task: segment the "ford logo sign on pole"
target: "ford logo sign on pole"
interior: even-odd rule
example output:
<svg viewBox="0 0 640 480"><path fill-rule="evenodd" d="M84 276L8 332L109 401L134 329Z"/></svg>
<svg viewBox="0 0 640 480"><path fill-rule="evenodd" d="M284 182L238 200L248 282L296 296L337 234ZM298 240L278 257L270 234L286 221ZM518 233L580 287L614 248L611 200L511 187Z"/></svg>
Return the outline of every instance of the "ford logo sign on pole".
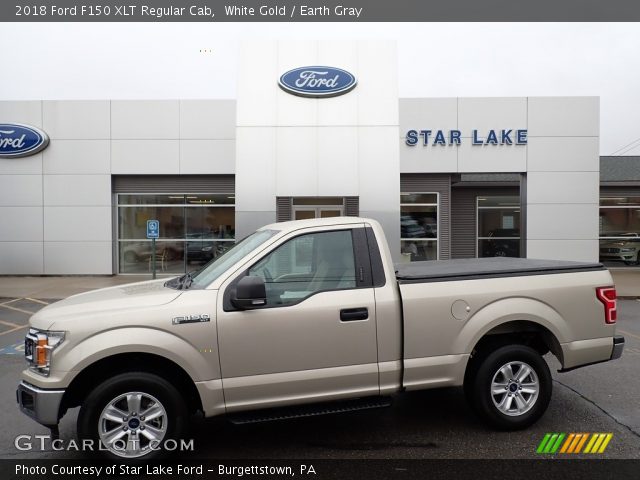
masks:
<svg viewBox="0 0 640 480"><path fill-rule="evenodd" d="M0 123L0 158L14 158L23 157L35 154L46 148L49 142L49 138L47 134L37 128L31 126L18 124L6 124Z"/></svg>
<svg viewBox="0 0 640 480"><path fill-rule="evenodd" d="M357 81L354 75L342 69L325 66L310 66L296 68L288 71L281 76L278 82L279 86L288 93L299 96L317 98L333 97L344 94L352 90L356 85Z"/></svg>

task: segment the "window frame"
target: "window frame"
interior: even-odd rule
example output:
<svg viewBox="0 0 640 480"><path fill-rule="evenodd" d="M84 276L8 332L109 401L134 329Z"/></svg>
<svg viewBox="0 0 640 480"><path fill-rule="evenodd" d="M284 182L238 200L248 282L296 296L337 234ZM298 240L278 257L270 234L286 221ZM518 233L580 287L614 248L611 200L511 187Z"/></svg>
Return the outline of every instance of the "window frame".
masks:
<svg viewBox="0 0 640 480"><path fill-rule="evenodd" d="M360 226L351 226L348 228L337 228L325 230L317 230L309 232L296 232L296 234L285 238L281 241L271 247L268 251L264 252L256 259L252 260L249 266L243 268L226 287L223 294L223 311L227 312L234 311L245 311L234 306L231 302L231 296L235 291L237 283L248 274L250 270L278 249L288 243L302 236L325 233L350 231L352 238L352 245L354 256L354 263L356 278L356 286L348 288L325 289L316 291L307 296L296 301L285 305L266 305L251 309L254 310L293 307L320 293L336 291L344 291L368 288L373 288L373 284L368 241L364 225Z"/></svg>
<svg viewBox="0 0 640 480"><path fill-rule="evenodd" d="M621 255L627 252L617 251L618 258L602 258L602 253L603 244L625 241L632 243L636 243L640 242L640 228L634 231L627 230L626 232L616 235L603 235L601 231L603 215L603 210L617 210L626 211L635 210L640 211L640 204L628 204L602 205L603 201L623 199L640 199L640 195L636 194L632 195L624 195L614 193L610 193L599 196L599 213L598 217L599 221L598 243L599 261L602 263L607 263L607 268L612 269L633 269L638 270L638 263L633 263L633 260L624 260ZM629 247L620 247L620 251L623 248L631 248ZM638 240L631 241L634 238ZM636 254L636 260L639 255ZM609 264L614 262L614 265Z"/></svg>
<svg viewBox="0 0 640 480"><path fill-rule="evenodd" d="M404 191L400 193L400 217L402 217L402 207L418 206L435 207L436 209L436 225L437 233L435 238L402 238L402 232L400 232L400 246L402 250L402 241L431 242L436 242L436 260L440 260L440 245L441 226L440 209L441 211L440 202L440 192L434 191ZM436 203L402 203L402 195L436 195Z"/></svg>
<svg viewBox="0 0 640 480"><path fill-rule="evenodd" d="M522 220L521 203L511 206L502 206L498 205L494 206L484 206L480 207L479 202L480 198L502 198L515 197L514 195L476 195L475 222L475 258L493 258L491 257L479 257L480 250L479 245L481 240L509 240L518 241L518 250L519 256L514 258L522 258L522 254L520 246L521 238L521 225L519 224L513 226L518 229L519 235L516 237L480 236L479 233L480 219L479 210L507 210L511 209L515 211L517 210L520 215L520 223Z"/></svg>
<svg viewBox="0 0 640 480"><path fill-rule="evenodd" d="M159 276L171 277L189 271L186 254L187 244L191 242L214 243L236 243L234 223L234 238L216 238L197 240L189 239L187 235L188 224L187 209L194 208L233 208L234 220L236 211L235 193L223 193L209 192L205 193L181 192L120 192L114 194L114 211L113 222L115 239L114 244L114 266L118 275L147 275L147 272L121 272L121 243L152 243L152 239L144 238L120 238L120 208L155 208L159 207L178 208L182 209L183 220L183 238L162 238L156 239L157 248L161 248L162 244L182 244L183 248L183 270L178 273L170 273L158 272ZM183 203L160 203L138 204L120 203L121 196L183 196ZM233 197L233 203L216 204L212 203L197 203L191 204L187 203L188 196L206 196L215 195Z"/></svg>
<svg viewBox="0 0 640 480"><path fill-rule="evenodd" d="M620 195L612 196L608 195L604 195L599 198L599 219L603 217L600 214L603 209L608 210L640 210L640 205L637 204L633 205L602 205L603 200L611 199L628 198L640 198L640 196L628 195ZM627 235L603 235L600 231L601 226L599 221L599 240L623 240L628 239L631 232L627 232ZM640 234L640 229L633 233Z"/></svg>

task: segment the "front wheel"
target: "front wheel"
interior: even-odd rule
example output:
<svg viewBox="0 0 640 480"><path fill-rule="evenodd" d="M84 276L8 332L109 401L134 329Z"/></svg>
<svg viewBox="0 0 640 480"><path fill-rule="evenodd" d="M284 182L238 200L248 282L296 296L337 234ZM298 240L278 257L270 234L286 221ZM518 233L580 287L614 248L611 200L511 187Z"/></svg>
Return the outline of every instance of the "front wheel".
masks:
<svg viewBox="0 0 640 480"><path fill-rule="evenodd" d="M169 439L176 440L183 436L188 420L188 410L180 394L172 384L159 376L145 372L131 372L114 376L96 387L89 395L80 410L77 423L78 436L82 439L90 439L96 447L118 457L129 458L149 457L161 451Z"/></svg>
<svg viewBox="0 0 640 480"><path fill-rule="evenodd" d="M531 348L523 345L508 345L497 349L481 359L466 381L467 398L481 418L492 427L504 430L515 430L525 428L533 424L545 413L551 397L552 389L552 380L548 365L538 352Z"/></svg>

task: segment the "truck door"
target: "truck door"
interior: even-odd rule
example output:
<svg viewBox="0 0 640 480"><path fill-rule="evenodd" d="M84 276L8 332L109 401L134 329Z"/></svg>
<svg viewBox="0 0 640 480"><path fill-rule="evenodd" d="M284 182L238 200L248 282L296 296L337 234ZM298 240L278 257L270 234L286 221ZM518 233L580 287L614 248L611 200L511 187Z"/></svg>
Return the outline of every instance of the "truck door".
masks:
<svg viewBox="0 0 640 480"><path fill-rule="evenodd" d="M226 406L229 411L379 394L376 335L376 311L365 231L362 227L349 224L348 228L332 227L307 233L295 234L275 247L240 275L225 283L217 318L220 360ZM227 302L233 285L245 275L260 276L265 282L268 303L263 307L251 310L237 310Z"/></svg>

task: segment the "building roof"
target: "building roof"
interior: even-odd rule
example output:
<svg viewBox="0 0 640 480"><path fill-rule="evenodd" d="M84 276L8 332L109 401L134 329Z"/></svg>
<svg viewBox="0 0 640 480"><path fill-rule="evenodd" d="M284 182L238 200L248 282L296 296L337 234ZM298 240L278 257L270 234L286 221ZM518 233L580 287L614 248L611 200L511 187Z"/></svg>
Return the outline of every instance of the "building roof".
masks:
<svg viewBox="0 0 640 480"><path fill-rule="evenodd" d="M640 182L640 156L600 156L600 182Z"/></svg>

